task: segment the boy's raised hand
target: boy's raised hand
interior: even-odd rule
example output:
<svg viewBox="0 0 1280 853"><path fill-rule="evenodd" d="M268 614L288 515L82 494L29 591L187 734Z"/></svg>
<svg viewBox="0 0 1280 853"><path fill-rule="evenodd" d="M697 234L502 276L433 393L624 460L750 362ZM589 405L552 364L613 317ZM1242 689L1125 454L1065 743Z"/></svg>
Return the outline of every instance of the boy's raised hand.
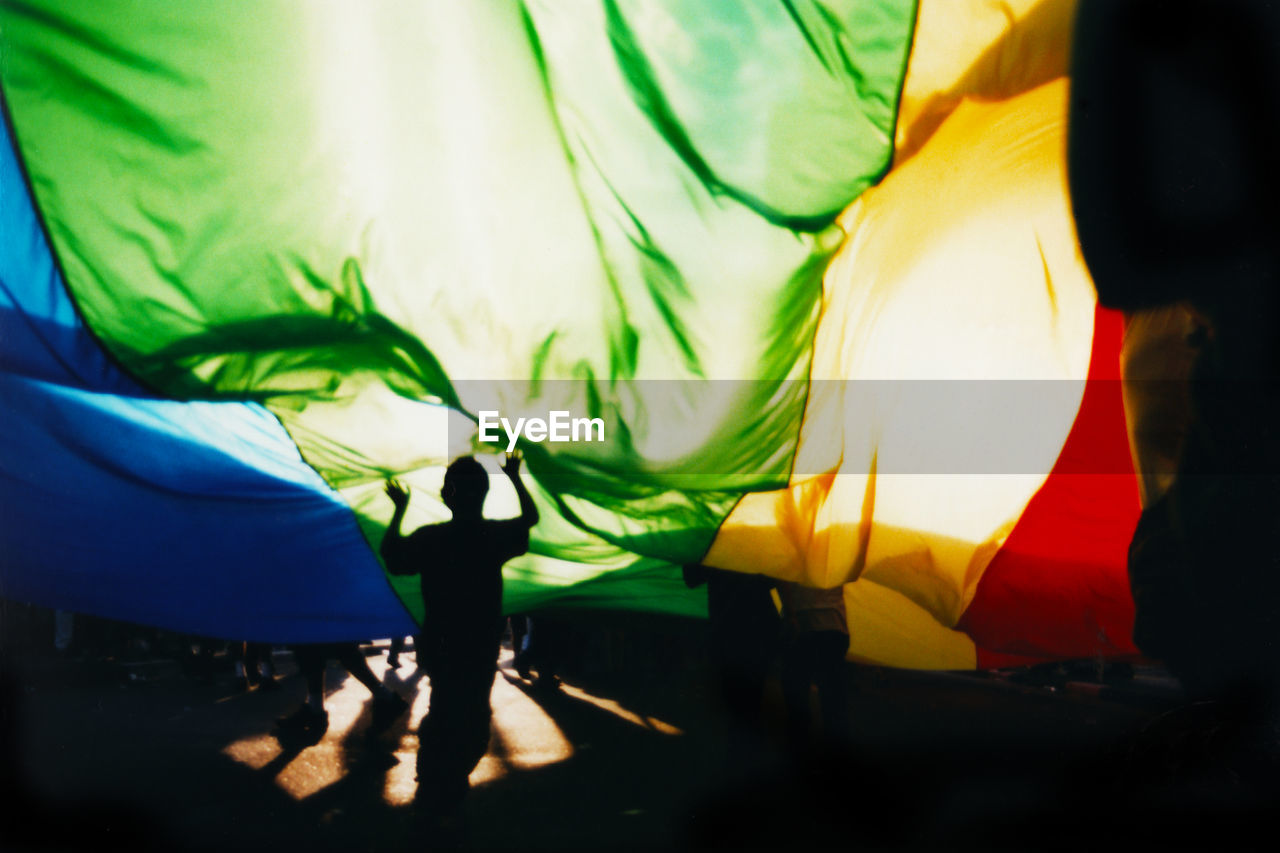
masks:
<svg viewBox="0 0 1280 853"><path fill-rule="evenodd" d="M385 491L387 495L398 509L406 506L409 501L409 490L394 478L389 478L386 482L385 487Z"/></svg>

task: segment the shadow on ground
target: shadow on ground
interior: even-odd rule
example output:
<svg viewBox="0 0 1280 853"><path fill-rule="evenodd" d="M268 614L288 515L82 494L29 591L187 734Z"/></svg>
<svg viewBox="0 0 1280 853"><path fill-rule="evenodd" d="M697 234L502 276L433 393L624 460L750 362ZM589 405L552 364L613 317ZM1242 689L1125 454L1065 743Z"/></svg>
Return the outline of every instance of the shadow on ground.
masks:
<svg viewBox="0 0 1280 853"><path fill-rule="evenodd" d="M1238 712L1184 704L1175 691L1152 692L1066 672L1039 679L853 670L853 742L805 760L786 753L775 730L741 732L716 701L708 663L701 655L653 655L649 665L568 673L560 690L540 690L514 675L507 650L494 692L495 732L466 806L466 841L475 849L693 849L723 847L1031 848L1188 846L1228 847L1267 821L1274 798L1273 744ZM429 682L407 664L392 681L407 696L421 689L411 715L378 740L366 737L370 710L365 689L330 669L330 730L319 744L282 746L270 735L274 718L296 708L304 692L285 655L276 656L284 673L277 691L238 692L226 674L195 678L173 671L141 679L123 677L121 668L23 650L5 668L0 707L7 720L1 745L4 849L176 851L355 851L416 850L431 846L411 804L416 722L426 710ZM385 670L383 648L371 648L375 672ZM695 630L675 645L698 642Z"/></svg>

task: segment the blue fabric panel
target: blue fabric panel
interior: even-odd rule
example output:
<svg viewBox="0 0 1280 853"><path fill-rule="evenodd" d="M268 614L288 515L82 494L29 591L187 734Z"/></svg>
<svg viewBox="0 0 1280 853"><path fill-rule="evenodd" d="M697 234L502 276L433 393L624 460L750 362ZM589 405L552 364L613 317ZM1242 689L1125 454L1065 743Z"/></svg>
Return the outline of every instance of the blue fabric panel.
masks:
<svg viewBox="0 0 1280 853"><path fill-rule="evenodd" d="M416 627L392 591L348 507L303 460L279 421L255 404L164 401L138 387L107 359L76 313L41 230L17 162L8 127L0 122L0 459L0 596L209 636L275 642L348 640L412 633Z"/></svg>

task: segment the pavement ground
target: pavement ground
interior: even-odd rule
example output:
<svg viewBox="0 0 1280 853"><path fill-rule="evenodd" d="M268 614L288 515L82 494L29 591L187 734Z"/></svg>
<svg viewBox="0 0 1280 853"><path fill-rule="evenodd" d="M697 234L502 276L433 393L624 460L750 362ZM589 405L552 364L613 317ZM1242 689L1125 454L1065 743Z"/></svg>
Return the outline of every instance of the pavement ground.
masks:
<svg viewBox="0 0 1280 853"><path fill-rule="evenodd" d="M1088 666L978 675L851 668L853 742L810 760L789 754L776 731L742 731L718 704L708 663L696 654L674 666L662 655L639 656L619 670L567 675L559 690L538 690L517 675L505 647L492 692L494 719L490 750L473 773L465 817L465 845L475 849L672 849L860 846L925 849L1145 846L1146 841L1214 839L1216 848L1267 819L1270 789L1241 772L1231 747L1205 747L1224 726L1194 715L1162 672L1144 669L1115 678ZM5 705L16 732L0 849L236 851L251 850L430 850L434 842L413 805L416 728L429 707L429 685L408 653L395 672L387 672L385 642L366 648L372 670L413 703L410 712L379 738L369 738L369 691L331 664L327 679L330 728L319 744L283 747L272 734L274 720L299 706L305 690L287 655L278 653L279 689L241 692L228 674L194 679L161 660L107 668L46 655L11 656L16 686Z"/></svg>

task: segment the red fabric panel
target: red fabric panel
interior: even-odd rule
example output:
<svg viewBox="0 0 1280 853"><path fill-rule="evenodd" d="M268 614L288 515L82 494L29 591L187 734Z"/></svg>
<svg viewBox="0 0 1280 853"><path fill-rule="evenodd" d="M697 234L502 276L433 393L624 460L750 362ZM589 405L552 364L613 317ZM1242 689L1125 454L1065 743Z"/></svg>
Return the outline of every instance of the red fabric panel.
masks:
<svg viewBox="0 0 1280 853"><path fill-rule="evenodd" d="M1127 579L1127 550L1141 509L1128 446L1119 373L1119 355L1124 323L1121 312L1097 309L1088 382L1077 417L1053 471L1026 508L1006 542L990 564L957 628L971 635L977 646L977 664L980 669L1046 660L1091 657L1131 657L1138 654L1132 642L1134 607Z"/></svg>

